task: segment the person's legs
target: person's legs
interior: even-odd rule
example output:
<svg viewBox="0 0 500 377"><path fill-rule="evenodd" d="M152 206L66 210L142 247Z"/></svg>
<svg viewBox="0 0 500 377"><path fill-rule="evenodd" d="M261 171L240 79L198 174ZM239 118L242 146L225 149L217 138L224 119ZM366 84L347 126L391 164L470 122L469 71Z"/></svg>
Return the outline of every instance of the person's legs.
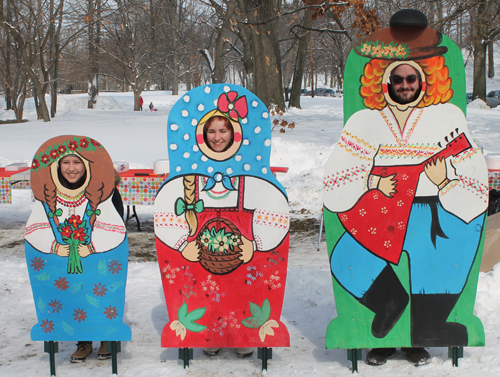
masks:
<svg viewBox="0 0 500 377"><path fill-rule="evenodd" d="M253 353L253 348L249 347L245 348L237 348L237 355L242 358L251 356Z"/></svg>
<svg viewBox="0 0 500 377"><path fill-rule="evenodd" d="M367 354L366 359L366 363L373 366L378 366L382 365L386 363L388 358L389 357L396 353L396 349L394 348L372 348Z"/></svg>
<svg viewBox="0 0 500 377"><path fill-rule="evenodd" d="M431 359L430 354L423 348L402 348L402 350L406 355L410 362L414 364L416 366L426 365L426 364L430 363Z"/></svg>
<svg viewBox="0 0 500 377"><path fill-rule="evenodd" d="M92 342L90 341L79 341L77 344L77 350L71 355L70 362L73 363L80 363L85 361L87 357L92 351Z"/></svg>
<svg viewBox="0 0 500 377"><path fill-rule="evenodd" d="M103 360L111 358L111 354L107 349L107 342L105 341L101 341L101 343L100 348L99 348L97 357L99 360Z"/></svg>
<svg viewBox="0 0 500 377"><path fill-rule="evenodd" d="M220 349L218 348L203 348L204 353L208 356L214 356L218 354Z"/></svg>

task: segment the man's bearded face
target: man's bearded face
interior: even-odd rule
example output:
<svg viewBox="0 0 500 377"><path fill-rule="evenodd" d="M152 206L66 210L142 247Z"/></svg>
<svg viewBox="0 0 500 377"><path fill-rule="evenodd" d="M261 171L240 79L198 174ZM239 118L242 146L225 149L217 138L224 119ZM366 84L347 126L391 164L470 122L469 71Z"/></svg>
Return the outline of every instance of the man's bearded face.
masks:
<svg viewBox="0 0 500 377"><path fill-rule="evenodd" d="M421 91L421 82L420 73L413 67L410 65L404 64L398 66L392 71L390 76L391 78L390 95L393 100L398 103L403 104L411 103L417 99Z"/></svg>

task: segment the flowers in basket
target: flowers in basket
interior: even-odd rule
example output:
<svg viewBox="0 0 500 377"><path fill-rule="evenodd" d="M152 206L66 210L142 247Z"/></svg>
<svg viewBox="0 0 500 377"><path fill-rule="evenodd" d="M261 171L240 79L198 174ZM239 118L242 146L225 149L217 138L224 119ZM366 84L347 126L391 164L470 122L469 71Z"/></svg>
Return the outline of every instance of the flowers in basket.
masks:
<svg viewBox="0 0 500 377"><path fill-rule="evenodd" d="M240 251L239 248L235 252L235 250L241 243L241 238L239 234L228 232L224 229L217 230L214 226L212 229L205 229L202 234L200 238L201 245L210 252L214 254L233 254Z"/></svg>
<svg viewBox="0 0 500 377"><path fill-rule="evenodd" d="M58 229L64 241L70 248L68 260L68 267L67 272L70 274L79 274L83 273L83 270L80 256L78 252L78 246L81 244L86 244L89 238L87 234L86 220L82 220L79 215L73 215L68 219L66 219L63 223L59 225Z"/></svg>

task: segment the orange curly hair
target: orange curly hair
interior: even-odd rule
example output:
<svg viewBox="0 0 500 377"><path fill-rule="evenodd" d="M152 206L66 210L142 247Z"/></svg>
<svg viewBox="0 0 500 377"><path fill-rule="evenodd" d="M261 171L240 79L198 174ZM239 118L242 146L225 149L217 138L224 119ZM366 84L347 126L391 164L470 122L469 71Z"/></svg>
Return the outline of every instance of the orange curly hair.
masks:
<svg viewBox="0 0 500 377"><path fill-rule="evenodd" d="M416 107L425 107L436 104L448 102L453 95L453 90L450 89L452 80L449 76L449 71L442 56L438 56L430 58L414 61L420 65L426 77L426 86L425 93L422 99ZM388 60L372 59L364 66L363 75L360 80L361 84L360 93L364 100L364 105L368 108L377 110L381 110L387 105L382 88L382 80L385 70L392 62Z"/></svg>

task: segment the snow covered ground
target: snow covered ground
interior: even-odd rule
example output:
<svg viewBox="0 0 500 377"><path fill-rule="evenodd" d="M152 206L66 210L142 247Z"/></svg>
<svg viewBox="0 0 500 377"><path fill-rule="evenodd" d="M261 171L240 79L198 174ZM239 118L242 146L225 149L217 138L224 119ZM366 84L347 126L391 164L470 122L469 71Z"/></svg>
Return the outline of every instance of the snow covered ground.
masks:
<svg viewBox="0 0 500 377"><path fill-rule="evenodd" d="M320 218L322 206L321 191L324 165L340 135L343 121L342 98L302 97L302 109L293 109L281 117L297 126L283 134L273 131L273 152L270 163L274 166L289 166L289 173L277 176L288 192L293 218L305 222L310 218L313 226L291 236L289 271L282 319L290 330L291 347L274 349L267 372L261 372L261 362L254 356L248 359L238 359L234 350L223 350L217 357L208 358L197 348L189 369L184 370L175 349L161 349L160 335L167 318L157 262L130 262L124 321L132 327L132 341L123 343L118 359L118 373L123 376L303 376L351 376L345 350L326 350L324 345L326 326L336 314L324 236L318 252L316 222ZM26 109L25 116L31 121L20 124L0 124L0 167L15 162L30 162L35 151L47 139L60 134L83 134L96 139L104 145L114 160L127 160L132 168L153 167L154 160L167 158L166 131L168 112L179 97L166 92L143 92L144 103L153 102L158 112L134 112L132 93L101 93L95 110L87 110L85 95L59 95L58 115L49 123L38 122L33 108ZM24 225L32 209L30 191L15 190L12 205L0 205L0 281L3 287L0 291L1 334L0 353L0 376L31 376L39 373L49 375L48 354L43 353L43 343L30 341L29 330L37 320L24 257L23 235ZM416 368L399 353L384 366L374 367L359 362L360 374L372 376L500 376L500 266L491 272L480 276L475 312L482 320L486 333L486 347L466 348L457 368L453 368L446 348L431 348L432 363ZM500 111L487 109L476 102L468 107L468 121L473 137L486 153L500 153ZM56 357L56 371L59 376L107 376L111 374L111 362L96 360L96 350L84 364L69 364L69 358L75 347L73 343L61 342ZM152 223L153 207L137 207L141 222ZM151 234L134 232L133 237L144 239L150 253L155 253ZM0 120L13 118L13 113L0 110Z"/></svg>

